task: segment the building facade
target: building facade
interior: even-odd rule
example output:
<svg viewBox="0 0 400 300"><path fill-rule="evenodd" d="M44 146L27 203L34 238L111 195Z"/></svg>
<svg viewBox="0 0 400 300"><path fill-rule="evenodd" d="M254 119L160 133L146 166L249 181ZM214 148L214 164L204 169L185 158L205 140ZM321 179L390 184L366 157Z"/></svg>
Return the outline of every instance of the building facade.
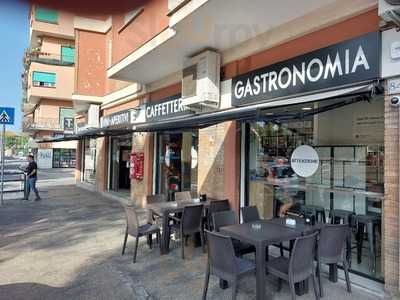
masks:
<svg viewBox="0 0 400 300"><path fill-rule="evenodd" d="M75 113L73 107L72 96L74 89L75 63L75 39L73 23L73 15L66 13L36 6L32 6L29 13L30 27L30 43L25 52L24 63L24 71L22 78L24 96L22 106L24 116L22 127L24 132L28 133L31 138L29 145L30 150L36 157L40 168L74 168L76 164L76 141L37 144L35 140L44 138L62 136L69 133L73 133Z"/></svg>
<svg viewBox="0 0 400 300"><path fill-rule="evenodd" d="M164 193L172 200L176 191L190 191L194 194L229 200L233 209L239 213L241 207L254 204L266 219L296 207L323 208L326 219L341 211L341 222L351 220L353 232L351 260L352 281L371 289L383 289L390 295L399 294L399 110L397 101L400 91L398 46L400 39L396 24L387 12L400 9L384 1L364 0L351 1L331 0L269 3L265 1L230 1L229 8L223 0L205 1L150 0L145 6L133 8L124 14L108 16L74 16L76 54L75 63L75 81L72 99L75 110L75 135L57 140L77 140L76 179L79 185L131 204L145 207L147 195Z"/></svg>

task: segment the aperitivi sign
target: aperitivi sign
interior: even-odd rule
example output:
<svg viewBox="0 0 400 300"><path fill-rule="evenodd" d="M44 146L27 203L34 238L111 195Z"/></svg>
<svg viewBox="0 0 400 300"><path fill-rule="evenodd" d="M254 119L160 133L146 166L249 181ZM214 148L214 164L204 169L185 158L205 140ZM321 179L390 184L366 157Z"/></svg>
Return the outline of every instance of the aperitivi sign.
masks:
<svg viewBox="0 0 400 300"><path fill-rule="evenodd" d="M260 102L264 102L287 98L294 95L307 94L316 91L328 89L372 80L380 77L380 33L374 32L318 50L309 53L301 56L266 67L235 77L232 81L232 105L237 106L241 106Z"/></svg>

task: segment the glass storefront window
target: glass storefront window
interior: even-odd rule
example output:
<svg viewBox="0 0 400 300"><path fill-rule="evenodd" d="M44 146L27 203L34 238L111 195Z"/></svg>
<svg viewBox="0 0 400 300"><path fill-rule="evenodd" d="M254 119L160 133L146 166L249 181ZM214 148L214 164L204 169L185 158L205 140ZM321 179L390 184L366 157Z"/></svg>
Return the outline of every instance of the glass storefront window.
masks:
<svg viewBox="0 0 400 300"><path fill-rule="evenodd" d="M168 195L180 191L190 191L196 194L197 190L198 135L197 131L189 131L191 132L158 134L157 163L157 193L162 193Z"/></svg>
<svg viewBox="0 0 400 300"><path fill-rule="evenodd" d="M382 276L381 235L382 204L384 191L384 142L383 123L384 105L382 99L377 98L370 102L357 102L352 104L331 106L335 103L340 104L339 100L278 108L264 113L259 122L252 122L247 124L248 142L247 196L246 205L256 205L260 213L265 219L292 213L296 214L314 206L322 207L329 223L332 209L339 209L353 215L351 220L352 238L352 271L380 280ZM305 178L297 175L292 169L290 161L293 152L299 145L308 145L314 148L318 154L320 163L316 172L310 177ZM368 223L373 225L368 228Z"/></svg>
<svg viewBox="0 0 400 300"><path fill-rule="evenodd" d="M74 149L53 149L53 167L56 168L74 168L76 164L76 150Z"/></svg>
<svg viewBox="0 0 400 300"><path fill-rule="evenodd" d="M96 178L96 139L85 139L84 142L84 164L83 181L87 182L88 183L95 184Z"/></svg>

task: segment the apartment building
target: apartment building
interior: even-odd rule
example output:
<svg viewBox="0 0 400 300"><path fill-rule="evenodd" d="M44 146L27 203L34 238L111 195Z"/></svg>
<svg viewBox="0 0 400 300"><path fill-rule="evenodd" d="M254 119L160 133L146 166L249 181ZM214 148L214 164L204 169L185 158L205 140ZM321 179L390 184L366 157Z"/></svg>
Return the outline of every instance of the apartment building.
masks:
<svg viewBox="0 0 400 300"><path fill-rule="evenodd" d="M76 130L73 135L44 140L48 142L77 140L76 179L79 185L131 204L144 207L147 195L162 193L173 199L175 191L188 191L230 201L232 208L239 212L240 207L255 204L264 218L276 217L282 204L292 203L322 208L327 217L340 210L344 215L340 221L355 220L351 272L352 281L371 289L383 289L389 294L399 294L399 126L400 62L398 52L400 37L396 17L400 8L384 0L264 1L183 0L149 0L146 4L121 14L98 16L74 16L76 54L74 91L71 98L76 112L75 124Z"/></svg>
<svg viewBox="0 0 400 300"><path fill-rule="evenodd" d="M31 140L29 144L30 150L36 157L40 168L74 168L76 164L76 141L38 144L34 141L44 138L63 136L74 132L74 121L75 113L73 108L72 95L74 90L75 64L75 37L73 23L73 15L37 6L31 6L29 17L30 21L30 28L29 45L25 53L24 62L24 71L22 78L24 96L22 106L24 116L23 121L23 131L29 134Z"/></svg>

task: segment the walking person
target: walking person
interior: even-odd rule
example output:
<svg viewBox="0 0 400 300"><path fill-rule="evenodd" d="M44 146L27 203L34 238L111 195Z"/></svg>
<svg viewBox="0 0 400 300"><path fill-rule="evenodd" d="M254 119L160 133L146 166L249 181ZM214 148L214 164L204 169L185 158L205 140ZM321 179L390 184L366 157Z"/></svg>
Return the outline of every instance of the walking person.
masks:
<svg viewBox="0 0 400 300"><path fill-rule="evenodd" d="M30 154L27 157L29 163L25 171L27 174L27 192L25 200L29 200L29 194L32 189L36 196L35 201L37 201L41 200L38 191L36 187L37 175L37 165L35 161L34 160L34 156Z"/></svg>

